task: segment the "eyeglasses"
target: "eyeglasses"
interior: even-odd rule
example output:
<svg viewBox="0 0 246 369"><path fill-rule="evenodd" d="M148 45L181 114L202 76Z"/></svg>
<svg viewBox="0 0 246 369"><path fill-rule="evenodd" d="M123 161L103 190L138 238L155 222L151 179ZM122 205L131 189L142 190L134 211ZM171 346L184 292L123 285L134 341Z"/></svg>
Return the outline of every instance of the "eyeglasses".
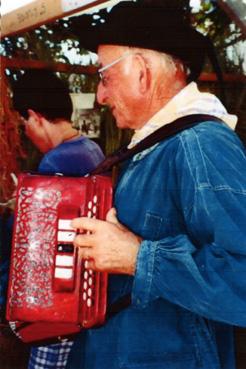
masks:
<svg viewBox="0 0 246 369"><path fill-rule="evenodd" d="M98 74L102 82L104 82L105 77L104 76L102 72L103 72L123 60L130 55L134 54L133 53L129 51L125 53L120 57L110 63L99 69L98 70Z"/></svg>

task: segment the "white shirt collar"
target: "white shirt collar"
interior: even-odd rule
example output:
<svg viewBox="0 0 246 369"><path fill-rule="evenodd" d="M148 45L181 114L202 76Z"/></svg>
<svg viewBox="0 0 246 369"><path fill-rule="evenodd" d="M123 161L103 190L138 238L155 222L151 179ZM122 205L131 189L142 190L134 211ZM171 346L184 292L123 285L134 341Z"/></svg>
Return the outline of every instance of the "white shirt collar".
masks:
<svg viewBox="0 0 246 369"><path fill-rule="evenodd" d="M227 125L233 129L235 128L237 121L237 117L234 115L228 114L225 108L217 97L211 93L203 92L199 92L196 82L191 82L176 95L160 110L140 129L136 130L128 147L129 148L134 146L143 139L159 128L181 117L192 114L210 114L223 120Z"/></svg>

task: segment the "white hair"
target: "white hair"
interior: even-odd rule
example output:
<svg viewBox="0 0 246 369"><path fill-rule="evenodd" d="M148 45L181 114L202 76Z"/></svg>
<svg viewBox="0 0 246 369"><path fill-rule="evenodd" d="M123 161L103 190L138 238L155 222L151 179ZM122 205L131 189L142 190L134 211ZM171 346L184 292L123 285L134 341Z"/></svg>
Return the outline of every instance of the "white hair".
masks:
<svg viewBox="0 0 246 369"><path fill-rule="evenodd" d="M182 72L186 74L188 77L189 73L189 70L181 60L169 54L164 53L149 49L145 49L134 47L127 47L127 49L133 51L133 53L139 53L146 60L146 64L147 64L149 68L157 68L162 70L162 72L173 74L174 76L178 69Z"/></svg>

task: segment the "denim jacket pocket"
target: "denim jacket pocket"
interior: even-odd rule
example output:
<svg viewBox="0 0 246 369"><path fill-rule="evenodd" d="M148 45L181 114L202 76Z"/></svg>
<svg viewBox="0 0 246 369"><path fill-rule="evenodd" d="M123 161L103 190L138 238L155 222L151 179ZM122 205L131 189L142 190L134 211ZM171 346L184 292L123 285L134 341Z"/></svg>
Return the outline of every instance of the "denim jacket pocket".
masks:
<svg viewBox="0 0 246 369"><path fill-rule="evenodd" d="M163 218L156 214L151 212L146 212L145 218L144 221L142 233L142 237L153 240L159 239L158 238L160 234L161 227L163 223Z"/></svg>
<svg viewBox="0 0 246 369"><path fill-rule="evenodd" d="M154 240L158 240L165 229L165 231L170 231L171 224L168 220L153 212L147 211L145 215L145 216L142 228L141 235L144 239Z"/></svg>

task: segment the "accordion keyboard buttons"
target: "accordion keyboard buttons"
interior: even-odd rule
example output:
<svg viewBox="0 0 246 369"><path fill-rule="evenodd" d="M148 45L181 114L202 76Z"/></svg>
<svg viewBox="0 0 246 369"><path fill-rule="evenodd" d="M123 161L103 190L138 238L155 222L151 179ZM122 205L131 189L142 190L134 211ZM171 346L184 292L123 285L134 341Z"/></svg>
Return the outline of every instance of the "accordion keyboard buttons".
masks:
<svg viewBox="0 0 246 369"><path fill-rule="evenodd" d="M83 289L82 298L86 303L87 308L91 308L93 305L93 290L92 288L94 283L93 276L93 272L92 270L88 268L88 260L86 260L85 259L84 264L83 280L82 289Z"/></svg>
<svg viewBox="0 0 246 369"><path fill-rule="evenodd" d="M86 303L87 308L89 309L93 307L93 297L94 278L94 274L93 270L89 268L89 265L88 260L83 260L83 265L84 269L82 275L83 275L82 292L82 298ZM97 195L94 195L92 199L93 200L88 201L87 206L87 212L85 215L89 218L96 218L98 210L98 199Z"/></svg>
<svg viewBox="0 0 246 369"><path fill-rule="evenodd" d="M71 227L71 220L76 217L77 217L79 213L79 209L73 208L63 207L65 208L59 208L58 212L57 231L57 246L55 260L54 283L53 282L55 292L65 292L73 291L75 286L75 267L76 251L74 246L73 241L76 235L76 231Z"/></svg>

